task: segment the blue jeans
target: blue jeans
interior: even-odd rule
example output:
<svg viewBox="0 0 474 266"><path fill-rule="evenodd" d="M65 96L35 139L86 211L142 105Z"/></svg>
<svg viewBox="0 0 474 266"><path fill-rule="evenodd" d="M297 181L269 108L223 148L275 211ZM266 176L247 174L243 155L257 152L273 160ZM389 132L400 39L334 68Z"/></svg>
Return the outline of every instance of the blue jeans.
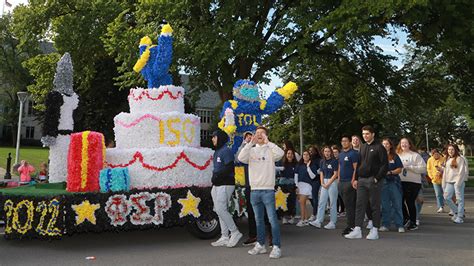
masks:
<svg viewBox="0 0 474 266"><path fill-rule="evenodd" d="M437 206L438 209L444 207L444 202L442 186L441 184L434 184L433 182L433 190L434 188L436 198Z"/></svg>
<svg viewBox="0 0 474 266"><path fill-rule="evenodd" d="M444 193L444 198L446 203L455 214L462 219L464 215L464 195L465 181L461 182L460 186L456 186L455 183L446 183L446 185ZM457 207L453 200L452 201L453 194L455 194L457 203Z"/></svg>
<svg viewBox="0 0 474 266"><path fill-rule="evenodd" d="M319 181L313 181L312 183L311 181L312 191L312 198L311 202L313 209L313 214L316 218L318 211L319 193L321 185ZM317 176L316 178L318 178Z"/></svg>
<svg viewBox="0 0 474 266"><path fill-rule="evenodd" d="M402 199L402 190L400 181L390 181L384 180L383 183L381 199L382 201L382 225L388 228L390 227L392 220L393 220L397 228L403 227Z"/></svg>
<svg viewBox="0 0 474 266"><path fill-rule="evenodd" d="M275 207L275 190L251 190L251 202L255 215L256 224L257 230L257 240L260 245L265 245L266 234L264 218L264 213L266 209L266 212L271 226L272 238L272 244L275 246L281 247L280 240L280 227Z"/></svg>
<svg viewBox="0 0 474 266"><path fill-rule="evenodd" d="M330 206L330 222L334 224L336 224L337 220L337 209L338 187L338 181L334 180L331 184L328 189L321 187L321 190L319 202L317 216L316 221L320 223L322 223L324 219L325 210L327 203L327 202L329 198ZM323 181L325 184L329 182L329 179L324 179Z"/></svg>
<svg viewBox="0 0 474 266"><path fill-rule="evenodd" d="M418 193L418 195L415 203L416 207L416 220L420 220L420 215L423 205L424 201L423 196L423 183ZM421 201L418 200L421 199Z"/></svg>

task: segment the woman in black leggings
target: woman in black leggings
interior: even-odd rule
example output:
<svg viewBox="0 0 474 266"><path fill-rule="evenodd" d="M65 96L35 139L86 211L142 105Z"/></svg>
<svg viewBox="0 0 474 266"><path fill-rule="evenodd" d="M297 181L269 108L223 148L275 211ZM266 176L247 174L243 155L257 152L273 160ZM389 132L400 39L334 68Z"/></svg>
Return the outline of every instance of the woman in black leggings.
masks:
<svg viewBox="0 0 474 266"><path fill-rule="evenodd" d="M418 229L416 222L416 207L415 202L421 187L421 174L426 173L426 164L421 156L417 151L410 139L403 137L397 147L397 152L403 164L402 174L400 176L402 183L404 205L402 206L403 210L404 220L407 221L407 230L414 230Z"/></svg>

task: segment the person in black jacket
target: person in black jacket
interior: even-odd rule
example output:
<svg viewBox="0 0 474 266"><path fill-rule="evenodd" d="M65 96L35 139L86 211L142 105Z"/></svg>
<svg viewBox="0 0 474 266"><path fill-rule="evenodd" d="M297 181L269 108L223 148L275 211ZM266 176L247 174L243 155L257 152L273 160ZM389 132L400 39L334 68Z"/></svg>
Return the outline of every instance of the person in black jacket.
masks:
<svg viewBox="0 0 474 266"><path fill-rule="evenodd" d="M387 172L388 166L388 158L386 150L380 142L375 139L375 134L373 128L370 126L364 126L362 129L362 134L366 143L362 144L360 151L360 162L357 167L357 173L353 182L353 186L357 191L356 211L355 222L355 228L348 234L344 236L349 239L358 239L362 238L361 228L364 218L367 206L370 203L373 221L373 227L365 239L374 240L378 239L378 229L380 226L380 218L381 194L382 182Z"/></svg>
<svg viewBox="0 0 474 266"><path fill-rule="evenodd" d="M221 229L221 237L216 241L211 243L212 246L221 246L234 247L238 242L242 236L234 222L233 218L228 209L228 204L233 192L235 188L234 158L234 154L226 145L229 139L227 134L223 130L218 130L213 133L212 138L213 145L215 146L215 152L213 158L214 169L213 170L212 182L213 186L211 192L215 211L218 215Z"/></svg>

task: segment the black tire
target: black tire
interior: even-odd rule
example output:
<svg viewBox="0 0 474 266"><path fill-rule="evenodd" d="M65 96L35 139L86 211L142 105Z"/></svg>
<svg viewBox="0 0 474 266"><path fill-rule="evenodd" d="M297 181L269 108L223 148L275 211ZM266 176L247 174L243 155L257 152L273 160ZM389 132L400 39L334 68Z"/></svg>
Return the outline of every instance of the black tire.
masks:
<svg viewBox="0 0 474 266"><path fill-rule="evenodd" d="M220 232L220 227L219 223L217 219L213 219L208 221L196 220L192 222L187 225L187 229L191 234L200 239L211 239L217 237Z"/></svg>

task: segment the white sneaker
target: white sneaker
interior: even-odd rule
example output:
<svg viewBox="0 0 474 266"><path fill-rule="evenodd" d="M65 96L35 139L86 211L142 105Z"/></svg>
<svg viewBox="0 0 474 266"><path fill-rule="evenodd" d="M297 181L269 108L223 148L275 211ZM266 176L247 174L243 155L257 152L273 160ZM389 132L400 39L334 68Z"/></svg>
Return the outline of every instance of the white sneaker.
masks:
<svg viewBox="0 0 474 266"><path fill-rule="evenodd" d="M216 241L211 243L212 246L217 247L223 246L227 246L227 245L229 241L229 237L223 236L222 236Z"/></svg>
<svg viewBox="0 0 474 266"><path fill-rule="evenodd" d="M266 248L264 248L266 247L261 245L257 242L254 247L255 248L253 248L247 252L249 253L247 254L254 255L263 254L267 252Z"/></svg>
<svg viewBox="0 0 474 266"><path fill-rule="evenodd" d="M451 219L453 222L458 218L457 215L453 215L451 218Z"/></svg>
<svg viewBox="0 0 474 266"><path fill-rule="evenodd" d="M237 232L232 233L228 243L227 246L227 247L231 247L229 248L236 246L239 241L242 237L243 235L239 231L235 231Z"/></svg>
<svg viewBox="0 0 474 266"><path fill-rule="evenodd" d="M399 229L398 227L398 232L401 233L405 233L405 228L404 227L400 227Z"/></svg>
<svg viewBox="0 0 474 266"><path fill-rule="evenodd" d="M336 229L336 227L334 223L330 222L323 227L326 229L331 230Z"/></svg>
<svg viewBox="0 0 474 266"><path fill-rule="evenodd" d="M388 232L389 230L390 229L384 226L381 226L379 230L377 231L384 232Z"/></svg>
<svg viewBox="0 0 474 266"><path fill-rule="evenodd" d="M457 217L454 221L454 223L458 224L462 224L463 223L463 219L461 217Z"/></svg>
<svg viewBox="0 0 474 266"><path fill-rule="evenodd" d="M440 207L437 211L437 213L443 213L444 211L443 207Z"/></svg>
<svg viewBox="0 0 474 266"><path fill-rule="evenodd" d="M269 256L269 258L276 259L280 258L281 256L281 249L277 246L273 246L273 248Z"/></svg>
<svg viewBox="0 0 474 266"><path fill-rule="evenodd" d="M295 225L298 227L303 227L308 226L308 221L306 220L301 220Z"/></svg>
<svg viewBox="0 0 474 266"><path fill-rule="evenodd" d="M352 231L352 232L344 236L345 238L350 239L361 239L362 237L361 228L358 226L356 226Z"/></svg>
<svg viewBox="0 0 474 266"><path fill-rule="evenodd" d="M313 226L317 228L321 228L321 223L320 223L316 220L309 222L309 225Z"/></svg>
<svg viewBox="0 0 474 266"><path fill-rule="evenodd" d="M420 220L416 220L416 225L419 226L420 224Z"/></svg>
<svg viewBox="0 0 474 266"><path fill-rule="evenodd" d="M288 219L285 217L283 217L282 220L282 224L289 224Z"/></svg>
<svg viewBox="0 0 474 266"><path fill-rule="evenodd" d="M315 219L316 221L316 217L313 215L312 214L308 220L310 222L314 221Z"/></svg>
<svg viewBox="0 0 474 266"><path fill-rule="evenodd" d="M369 230L373 228L373 221L371 220L369 220L367 225L366 228L366 229L370 229Z"/></svg>
<svg viewBox="0 0 474 266"><path fill-rule="evenodd" d="M295 218L293 217L289 219L288 222L290 224L295 224Z"/></svg>
<svg viewBox="0 0 474 266"><path fill-rule="evenodd" d="M379 239L378 233L378 229L375 227L373 227L370 231L366 238L368 240L375 240Z"/></svg>
<svg viewBox="0 0 474 266"><path fill-rule="evenodd" d="M301 219L301 216L299 215L295 215L294 218L297 219Z"/></svg>

